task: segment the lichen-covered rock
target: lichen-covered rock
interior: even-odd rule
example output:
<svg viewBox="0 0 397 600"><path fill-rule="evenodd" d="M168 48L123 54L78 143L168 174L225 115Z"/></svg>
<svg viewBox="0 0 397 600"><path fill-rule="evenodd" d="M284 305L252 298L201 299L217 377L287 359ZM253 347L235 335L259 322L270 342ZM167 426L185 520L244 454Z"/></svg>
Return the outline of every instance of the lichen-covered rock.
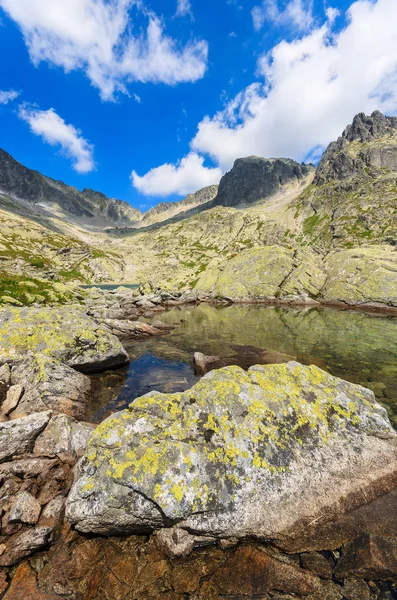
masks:
<svg viewBox="0 0 397 600"><path fill-rule="evenodd" d="M26 358L27 353L39 354L59 360L72 367L84 372L95 371L125 364L128 360L128 355L117 338L91 320L80 308L62 306L37 308L31 307L3 309L0 313L0 362L19 362Z"/></svg>
<svg viewBox="0 0 397 600"><path fill-rule="evenodd" d="M41 411L50 410L56 413L63 413L79 419L85 419L87 397L91 387L90 379L85 375L66 365L44 355L39 354L16 365L12 370L12 383L23 385L25 392L17 407L11 415L12 418Z"/></svg>
<svg viewBox="0 0 397 600"><path fill-rule="evenodd" d="M286 299L299 301L303 301L317 297L325 281L325 276L321 267L321 261L316 254L306 251L296 251L279 246L269 246L244 251L230 260L222 263L220 267L208 268L200 277L196 286L198 291L211 292L213 296L227 297L236 300Z"/></svg>
<svg viewBox="0 0 397 600"><path fill-rule="evenodd" d="M397 307L397 252L395 248L388 246L378 246L346 250L332 253L325 262L325 268L327 272L327 280L321 295L323 300L327 302L338 302L358 306L386 306Z"/></svg>
<svg viewBox="0 0 397 600"><path fill-rule="evenodd" d="M112 415L96 429L78 466L74 485L68 500L67 517L80 531L104 534L141 532L175 524L196 534L223 537L257 537L280 540L295 533L314 519L331 517L334 512L343 512L389 489L397 477L397 440L384 409L377 404L369 390L334 377L314 366L306 367L294 362L286 364L251 367L247 373L238 367L230 367L209 373L191 389L183 393L166 395L155 392L137 399L128 410Z"/></svg>

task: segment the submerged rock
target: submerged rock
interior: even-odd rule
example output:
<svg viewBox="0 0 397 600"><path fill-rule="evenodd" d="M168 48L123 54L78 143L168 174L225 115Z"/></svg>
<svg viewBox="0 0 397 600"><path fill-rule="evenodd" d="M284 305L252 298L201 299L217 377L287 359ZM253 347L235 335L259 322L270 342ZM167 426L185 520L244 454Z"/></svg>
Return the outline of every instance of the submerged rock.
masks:
<svg viewBox="0 0 397 600"><path fill-rule="evenodd" d="M63 306L61 307L26 308L11 308L0 310L0 362L18 362L23 361L28 353L38 354L61 361L67 365L83 372L95 371L122 365L128 362L128 355L117 338L109 333L105 328L99 326L78 308Z"/></svg>
<svg viewBox="0 0 397 600"><path fill-rule="evenodd" d="M326 520L367 502L392 488L397 478L397 439L383 408L377 404L371 391L334 377L314 366L306 367L294 362L286 364L253 367L246 372L235 366L208 373L196 386L186 392L168 395L155 392L139 398L126 410L111 416L95 430L83 459L79 463L67 506L67 519L81 531L103 534L137 533L174 525L199 535L244 538L249 536L279 540L295 536L310 523L320 517Z"/></svg>

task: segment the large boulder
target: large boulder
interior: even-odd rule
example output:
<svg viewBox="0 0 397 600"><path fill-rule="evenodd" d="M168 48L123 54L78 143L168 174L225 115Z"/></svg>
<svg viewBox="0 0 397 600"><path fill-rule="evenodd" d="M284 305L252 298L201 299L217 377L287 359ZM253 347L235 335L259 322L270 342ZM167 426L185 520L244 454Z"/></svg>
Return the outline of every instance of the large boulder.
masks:
<svg viewBox="0 0 397 600"><path fill-rule="evenodd" d="M28 353L39 354L56 359L82 372L89 372L113 367L125 364L128 360L128 355L117 338L109 333L105 328L99 326L78 307L64 306L60 307L25 308L11 308L3 309L0 313L0 364L6 362L22 362Z"/></svg>
<svg viewBox="0 0 397 600"><path fill-rule="evenodd" d="M136 400L127 410L112 415L96 429L77 468L74 485L68 499L67 518L81 531L108 535L142 532L175 525L198 535L243 538L250 536L280 540L297 535L315 520L332 518L389 490L397 481L397 437L388 420L385 410L377 404L371 391L334 377L314 366L306 367L294 362L286 364L251 367L248 372L234 366L211 372L189 391L169 395L153 392Z"/></svg>

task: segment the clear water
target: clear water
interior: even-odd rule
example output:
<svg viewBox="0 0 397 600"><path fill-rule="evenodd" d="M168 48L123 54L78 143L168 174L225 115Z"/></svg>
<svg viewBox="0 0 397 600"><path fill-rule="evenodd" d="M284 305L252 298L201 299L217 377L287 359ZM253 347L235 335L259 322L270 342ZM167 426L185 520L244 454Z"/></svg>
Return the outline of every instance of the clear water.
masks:
<svg viewBox="0 0 397 600"><path fill-rule="evenodd" d="M129 289L137 289L139 286L139 284L126 284L122 283L120 284L96 284L82 285L81 287L84 289L96 288L104 290L115 290L121 287L123 287Z"/></svg>
<svg viewBox="0 0 397 600"><path fill-rule="evenodd" d="M155 317L176 326L175 330L168 336L132 343L125 345L131 356L131 364L127 368L93 377L94 389L93 399L90 409L90 417L98 422L112 412L124 408L136 398L150 391L175 392L190 388L198 379L194 372L193 355L195 351L228 358L230 362L246 368L258 362L268 362L293 359L305 364L315 364L335 375L370 388L374 391L379 402L386 406L393 421L397 427L397 317L353 311L321 308L298 309L252 305L236 305L219 308L203 304L196 307L175 308Z"/></svg>

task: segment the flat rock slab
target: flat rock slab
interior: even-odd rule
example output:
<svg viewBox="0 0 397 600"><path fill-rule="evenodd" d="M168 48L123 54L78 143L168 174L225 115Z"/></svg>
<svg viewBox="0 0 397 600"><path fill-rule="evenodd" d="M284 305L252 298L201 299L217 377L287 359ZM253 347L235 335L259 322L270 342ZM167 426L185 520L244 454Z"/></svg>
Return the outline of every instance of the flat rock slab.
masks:
<svg viewBox="0 0 397 600"><path fill-rule="evenodd" d="M111 334L103 327L99 326L78 307L63 306L37 308L33 307L11 308L0 310L0 362L19 362L25 359L27 353L40 354L60 361L83 372L95 371L122 365L128 362L128 356L117 337Z"/></svg>
<svg viewBox="0 0 397 600"><path fill-rule="evenodd" d="M104 534L142 532L176 524L199 535L242 538L250 536L278 540L288 538L317 519L341 514L360 504L364 504L395 486L397 475L397 439L384 409L376 403L372 391L334 377L314 366L306 367L294 362L286 364L251 367L247 373L238 367L228 367L208 374L190 390L175 394L150 393L131 404L129 409L113 415L96 429L77 468L74 485L68 498L67 517L80 531Z"/></svg>

